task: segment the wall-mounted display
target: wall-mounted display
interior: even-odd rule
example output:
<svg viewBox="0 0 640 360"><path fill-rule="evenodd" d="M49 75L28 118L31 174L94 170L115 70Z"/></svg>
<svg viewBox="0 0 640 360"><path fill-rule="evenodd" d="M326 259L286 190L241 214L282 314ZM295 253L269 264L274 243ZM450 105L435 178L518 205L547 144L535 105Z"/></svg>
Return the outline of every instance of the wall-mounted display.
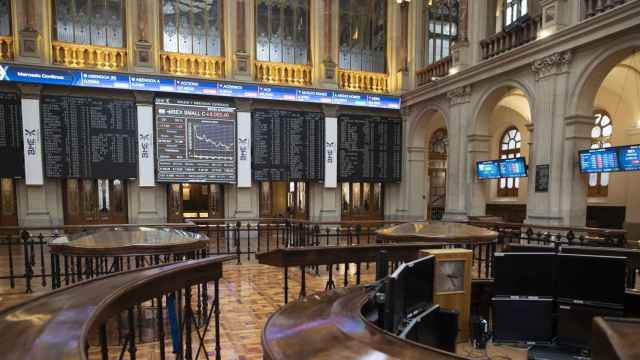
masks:
<svg viewBox="0 0 640 360"><path fill-rule="evenodd" d="M377 116L348 114L340 116L338 120L338 182L401 182L402 163L402 123L400 119Z"/></svg>
<svg viewBox="0 0 640 360"><path fill-rule="evenodd" d="M13 93L0 93L0 159L2 159L2 166L0 166L0 177L5 178L24 177L24 163L22 134L22 124L20 112L20 101L17 95Z"/></svg>
<svg viewBox="0 0 640 360"><path fill-rule="evenodd" d="M7 64L0 64L0 81L83 87L90 87L112 89L122 89L146 91L155 91L186 94L227 96L243 98L289 101L355 106L390 109L400 109L400 97L316 89L225 82L196 79L177 79L169 77L75 70L57 69L46 69L28 66Z"/></svg>
<svg viewBox="0 0 640 360"><path fill-rule="evenodd" d="M620 163L620 166L623 171L640 171L640 145L633 145L629 146L623 146L619 148L619 154L618 158Z"/></svg>
<svg viewBox="0 0 640 360"><path fill-rule="evenodd" d="M522 177L527 177L527 168L524 156L516 158L506 159L500 159L499 164L501 177L509 178Z"/></svg>
<svg viewBox="0 0 640 360"><path fill-rule="evenodd" d="M236 183L236 137L235 108L223 103L194 99L160 97L155 100L156 145L157 151L157 182L197 182L220 183Z"/></svg>
<svg viewBox="0 0 640 360"><path fill-rule="evenodd" d="M499 161L495 160L490 160L486 161L478 161L476 164L476 172L477 178L481 180L488 179L497 179L501 177L500 174Z"/></svg>
<svg viewBox="0 0 640 360"><path fill-rule="evenodd" d="M605 148L583 150L579 152L580 162L580 170L584 173L591 173L614 172L621 171L620 165L618 159L618 153L617 149L613 147Z"/></svg>
<svg viewBox="0 0 640 360"><path fill-rule="evenodd" d="M137 177L137 131L136 108L134 101L102 98L62 96L48 96L42 96L40 102L45 176L52 178L116 178L121 179Z"/></svg>
<svg viewBox="0 0 640 360"><path fill-rule="evenodd" d="M257 181L322 181L324 170L324 114L317 112L294 111L271 109L256 109L252 115L252 167L253 179Z"/></svg>

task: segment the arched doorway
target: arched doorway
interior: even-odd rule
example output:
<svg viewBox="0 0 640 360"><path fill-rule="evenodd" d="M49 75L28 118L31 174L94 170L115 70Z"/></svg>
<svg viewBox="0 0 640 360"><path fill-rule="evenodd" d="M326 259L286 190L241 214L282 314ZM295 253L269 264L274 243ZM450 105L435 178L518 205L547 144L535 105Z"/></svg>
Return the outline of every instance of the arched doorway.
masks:
<svg viewBox="0 0 640 360"><path fill-rule="evenodd" d="M446 185L447 171L448 149L448 134L446 128L438 128L431 136L427 146L428 156L428 177L429 181L427 205L427 216L428 220L442 220L445 211L446 201Z"/></svg>

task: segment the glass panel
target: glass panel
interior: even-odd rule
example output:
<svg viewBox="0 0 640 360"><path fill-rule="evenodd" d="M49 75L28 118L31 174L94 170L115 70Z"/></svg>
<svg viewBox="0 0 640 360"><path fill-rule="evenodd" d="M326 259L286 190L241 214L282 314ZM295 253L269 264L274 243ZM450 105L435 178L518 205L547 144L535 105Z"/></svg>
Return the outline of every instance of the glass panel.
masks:
<svg viewBox="0 0 640 360"><path fill-rule="evenodd" d="M499 182L499 186L501 190L502 189L506 188L506 178L500 178Z"/></svg>
<svg viewBox="0 0 640 360"><path fill-rule="evenodd" d="M125 208L124 186L124 182L120 180L116 179L112 181L112 202L114 211L118 213L123 213Z"/></svg>
<svg viewBox="0 0 640 360"><path fill-rule="evenodd" d="M507 187L508 189L512 189L514 186L514 179L512 178L507 178Z"/></svg>
<svg viewBox="0 0 640 360"><path fill-rule="evenodd" d="M306 212L306 183L302 182L298 182L298 202L299 210L302 212Z"/></svg>
<svg viewBox="0 0 640 360"><path fill-rule="evenodd" d="M282 62L289 63L295 63L294 30L294 25L295 21L294 14L294 9L290 1L284 6L283 15L282 25L283 47Z"/></svg>
<svg viewBox="0 0 640 360"><path fill-rule="evenodd" d="M106 7L107 46L112 47L120 48L124 47L124 39L123 35L124 21L123 23L124 15L121 0L107 0Z"/></svg>
<svg viewBox="0 0 640 360"><path fill-rule="evenodd" d="M352 206L354 210L360 210L361 206L361 184L359 183L352 183L352 196L353 206Z"/></svg>
<svg viewBox="0 0 640 360"><path fill-rule="evenodd" d="M208 19L207 42L207 54L211 56L222 56L223 53L222 48L221 24L222 0L212 0L208 6Z"/></svg>
<svg viewBox="0 0 640 360"><path fill-rule="evenodd" d="M600 183L601 186L605 187L609 185L609 180L610 174L608 173L601 173L600 176L601 176Z"/></svg>
<svg viewBox="0 0 640 360"><path fill-rule="evenodd" d="M270 15L270 33L271 37L270 42L270 61L277 62L282 62L282 27L281 8L280 3L276 1L271 4Z"/></svg>
<svg viewBox="0 0 640 360"><path fill-rule="evenodd" d="M374 185L373 200L373 206L374 206L373 210L377 212L381 210L382 208L382 184L380 183L375 183Z"/></svg>
<svg viewBox="0 0 640 360"><path fill-rule="evenodd" d="M594 173L590 174L589 175L589 186L593 187L597 186L598 182L598 174Z"/></svg>
<svg viewBox="0 0 640 360"><path fill-rule="evenodd" d="M193 34L192 36L193 26L191 14L191 7L181 1L178 8L179 12L178 20L178 24L179 53L192 53L193 49Z"/></svg>
<svg viewBox="0 0 640 360"><path fill-rule="evenodd" d="M11 35L11 13L9 4L10 0L0 0L0 36L7 36Z"/></svg>
<svg viewBox="0 0 640 360"><path fill-rule="evenodd" d="M385 0L366 1L362 0L340 0L340 37L339 66L346 69L381 72L385 72L385 49L386 45L385 22Z"/></svg>
<svg viewBox="0 0 640 360"><path fill-rule="evenodd" d="M74 35L74 29L72 15L73 13L71 7L71 0L56 0L55 3L56 29L57 33L56 35L58 41L69 42L73 42Z"/></svg>
<svg viewBox="0 0 640 360"><path fill-rule="evenodd" d="M348 212L351 203L350 194L350 188L349 183L343 183L342 186L342 202L343 206L342 207L343 211Z"/></svg>
<svg viewBox="0 0 640 360"><path fill-rule="evenodd" d="M192 0L192 8L193 30L193 54L200 55L207 55L206 30L207 11L209 6L205 1L201 0Z"/></svg>
<svg viewBox="0 0 640 360"><path fill-rule="evenodd" d="M177 9L176 0L164 0L162 9L163 19L163 51L177 52L178 50L177 18Z"/></svg>
<svg viewBox="0 0 640 360"><path fill-rule="evenodd" d="M368 183L363 183L362 186L363 207L365 211L369 211L370 209L370 202L369 204L370 198L370 184Z"/></svg>
<svg viewBox="0 0 640 360"><path fill-rule="evenodd" d="M308 64L308 28L309 24L308 17L308 6L306 0L302 0L300 6L297 10L297 14L295 27L296 39L296 47L295 60L296 64Z"/></svg>
<svg viewBox="0 0 640 360"><path fill-rule="evenodd" d="M613 129L612 125L606 125L602 130L602 136L606 137L610 137L612 135L612 131Z"/></svg>
<svg viewBox="0 0 640 360"><path fill-rule="evenodd" d="M74 31L74 38L73 42L80 44L91 44L91 37L90 20L91 18L88 0L75 0L76 5L75 9L74 24L75 22Z"/></svg>
<svg viewBox="0 0 640 360"><path fill-rule="evenodd" d="M271 215L271 207L272 209L271 200L271 187L269 182L263 182L260 184L261 188L261 196L260 203L261 213L264 214Z"/></svg>
<svg viewBox="0 0 640 360"><path fill-rule="evenodd" d="M256 28L257 34L256 45L257 61L269 61L269 35L268 18L269 10L267 4L267 0L261 0L257 5L257 21Z"/></svg>

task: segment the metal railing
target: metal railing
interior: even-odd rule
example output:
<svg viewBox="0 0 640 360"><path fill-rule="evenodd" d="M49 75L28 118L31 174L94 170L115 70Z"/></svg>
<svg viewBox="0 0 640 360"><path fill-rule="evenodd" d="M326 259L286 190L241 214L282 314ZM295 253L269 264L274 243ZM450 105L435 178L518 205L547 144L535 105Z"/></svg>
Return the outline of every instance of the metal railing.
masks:
<svg viewBox="0 0 640 360"><path fill-rule="evenodd" d="M400 223L403 221L363 221L317 222L283 219L228 219L201 221L193 223L142 225L101 225L46 227L0 227L0 292L9 287L13 292L17 289L28 293L41 288L64 285L74 277L100 275L115 269L125 269L128 260L132 269L138 260L142 266L163 262L151 256L141 259L132 258L119 260L117 264L112 261L86 264L84 259L80 267L68 265L70 269L64 270L64 258L56 263L48 249L49 242L63 234L104 229L146 226L151 227L174 228L201 233L210 237L207 255L236 254L237 264L256 261L254 254L280 248L319 246L342 246L376 244L375 230ZM528 225L490 222L471 221L467 224L488 228L497 231L499 235L497 242L472 246L474 253L474 277L479 278L492 278L493 253L502 249L505 244L545 244L620 247L625 247L625 230ZM52 282L52 262L61 277Z"/></svg>

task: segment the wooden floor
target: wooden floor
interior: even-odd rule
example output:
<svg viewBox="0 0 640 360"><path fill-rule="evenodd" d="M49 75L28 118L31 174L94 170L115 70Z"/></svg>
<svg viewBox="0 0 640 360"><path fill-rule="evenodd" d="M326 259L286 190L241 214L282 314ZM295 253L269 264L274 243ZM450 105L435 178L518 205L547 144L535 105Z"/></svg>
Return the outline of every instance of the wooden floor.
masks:
<svg viewBox="0 0 640 360"><path fill-rule="evenodd" d="M261 332L268 317L283 304L283 273L281 269L250 263L239 265L231 264L225 265L224 276L220 283L221 299L221 313L222 359L262 359ZM489 354L493 359L512 360L526 359L526 351L507 347L490 347ZM306 276L308 293L323 290L327 279L326 273L323 268L320 276L310 273ZM156 345L138 345L137 359L149 360L159 359ZM289 269L289 282L290 288L289 297L292 301L297 297L300 286L300 271ZM26 295L14 291L14 295L0 295L0 307L3 308L25 299ZM479 359L482 354L474 352L468 344L460 344L458 353ZM343 266L338 271L334 271L334 277L337 286L342 286L344 270ZM362 282L368 282L373 279L373 269L363 269ZM213 354L213 338L207 337L206 344L210 359ZM352 285L355 281L355 268L351 268L349 278ZM0 294L8 292L6 284L0 284ZM99 359L97 349L92 349L91 358ZM117 359L119 349L112 348L112 358ZM203 353L199 359L204 359ZM340 274L336 279L335 273ZM168 360L174 357L168 356Z"/></svg>

